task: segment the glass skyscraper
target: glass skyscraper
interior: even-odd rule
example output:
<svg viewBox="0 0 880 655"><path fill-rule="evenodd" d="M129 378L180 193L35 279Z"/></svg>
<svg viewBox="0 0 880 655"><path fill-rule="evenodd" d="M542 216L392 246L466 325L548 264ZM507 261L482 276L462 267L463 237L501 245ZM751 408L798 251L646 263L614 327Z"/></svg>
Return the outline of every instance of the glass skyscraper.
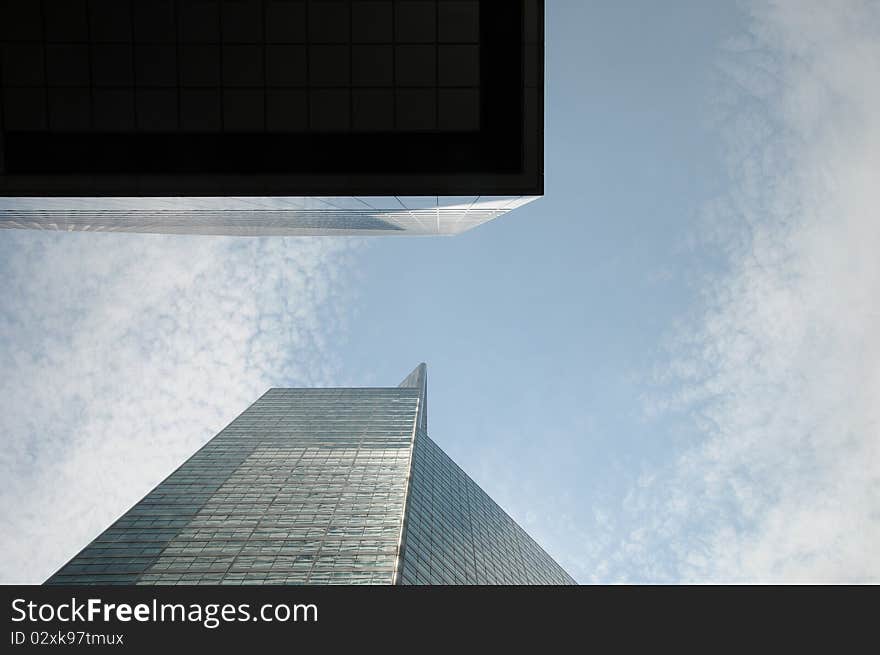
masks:
<svg viewBox="0 0 880 655"><path fill-rule="evenodd" d="M427 431L426 368L422 363L396 388L271 389L70 561L46 582L52 584L571 584L575 581L428 437Z"/></svg>
<svg viewBox="0 0 880 655"><path fill-rule="evenodd" d="M543 195L543 0L4 0L0 5L0 228L234 235L453 235L492 219Z"/></svg>

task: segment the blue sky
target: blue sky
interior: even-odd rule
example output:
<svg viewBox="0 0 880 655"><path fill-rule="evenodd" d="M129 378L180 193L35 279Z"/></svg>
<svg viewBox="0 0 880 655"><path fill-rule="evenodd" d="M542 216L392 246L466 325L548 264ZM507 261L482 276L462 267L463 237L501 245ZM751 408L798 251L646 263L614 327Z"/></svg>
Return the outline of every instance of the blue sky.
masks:
<svg viewBox="0 0 880 655"><path fill-rule="evenodd" d="M548 0L546 197L457 238L255 239L21 232L0 233L0 369L0 429L6 441L0 461L3 524L1 581L40 582L269 386L393 385L422 360L429 364L429 434L581 582L778 581L877 581L880 534L880 268L876 181L880 158L880 8L876 2L625 3Z"/></svg>

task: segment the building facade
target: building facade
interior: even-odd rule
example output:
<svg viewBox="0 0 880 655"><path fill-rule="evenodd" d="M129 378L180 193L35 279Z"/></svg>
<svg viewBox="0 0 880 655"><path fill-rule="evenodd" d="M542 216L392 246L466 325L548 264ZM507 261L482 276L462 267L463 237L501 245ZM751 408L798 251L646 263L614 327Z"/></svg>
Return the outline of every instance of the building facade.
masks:
<svg viewBox="0 0 880 655"><path fill-rule="evenodd" d="M451 235L485 222L543 194L543 0L4 0L0 12L0 228L246 235Z"/></svg>
<svg viewBox="0 0 880 655"><path fill-rule="evenodd" d="M46 584L574 584L574 580L429 438L427 433L426 368L423 363L396 388L306 389L271 389L57 572Z"/></svg>

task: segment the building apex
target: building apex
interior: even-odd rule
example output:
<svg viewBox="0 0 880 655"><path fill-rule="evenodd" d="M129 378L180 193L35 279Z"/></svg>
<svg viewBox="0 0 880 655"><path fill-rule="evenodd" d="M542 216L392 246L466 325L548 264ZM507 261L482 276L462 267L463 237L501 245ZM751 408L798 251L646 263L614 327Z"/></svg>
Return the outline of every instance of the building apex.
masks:
<svg viewBox="0 0 880 655"><path fill-rule="evenodd" d="M399 388L413 388L418 389L419 395L419 404L417 424L423 430L427 432L427 367L426 363L422 362L399 384Z"/></svg>

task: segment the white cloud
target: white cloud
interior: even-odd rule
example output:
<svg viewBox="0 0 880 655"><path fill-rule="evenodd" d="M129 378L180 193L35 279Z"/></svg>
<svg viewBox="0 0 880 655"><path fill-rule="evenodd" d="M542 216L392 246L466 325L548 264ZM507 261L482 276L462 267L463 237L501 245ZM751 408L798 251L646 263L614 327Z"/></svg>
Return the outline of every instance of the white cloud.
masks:
<svg viewBox="0 0 880 655"><path fill-rule="evenodd" d="M643 518L652 538L626 540L636 578L764 582L880 582L880 376L880 3L789 0L751 4L751 34L733 43L723 57L723 83L729 94L720 101L720 126L727 138L732 187L707 213L710 243L724 247L729 266L704 284L704 311L678 337L668 378L681 386L669 407L691 412L706 438L681 456L672 474L648 478L629 500L633 513Z"/></svg>
<svg viewBox="0 0 880 655"><path fill-rule="evenodd" d="M344 337L347 280L358 242L342 239L250 239L4 231L0 236L0 271L3 281L0 310L0 478L4 481L0 496L0 582L41 582L270 386L318 386L336 383L337 366L332 355L334 339Z"/></svg>

